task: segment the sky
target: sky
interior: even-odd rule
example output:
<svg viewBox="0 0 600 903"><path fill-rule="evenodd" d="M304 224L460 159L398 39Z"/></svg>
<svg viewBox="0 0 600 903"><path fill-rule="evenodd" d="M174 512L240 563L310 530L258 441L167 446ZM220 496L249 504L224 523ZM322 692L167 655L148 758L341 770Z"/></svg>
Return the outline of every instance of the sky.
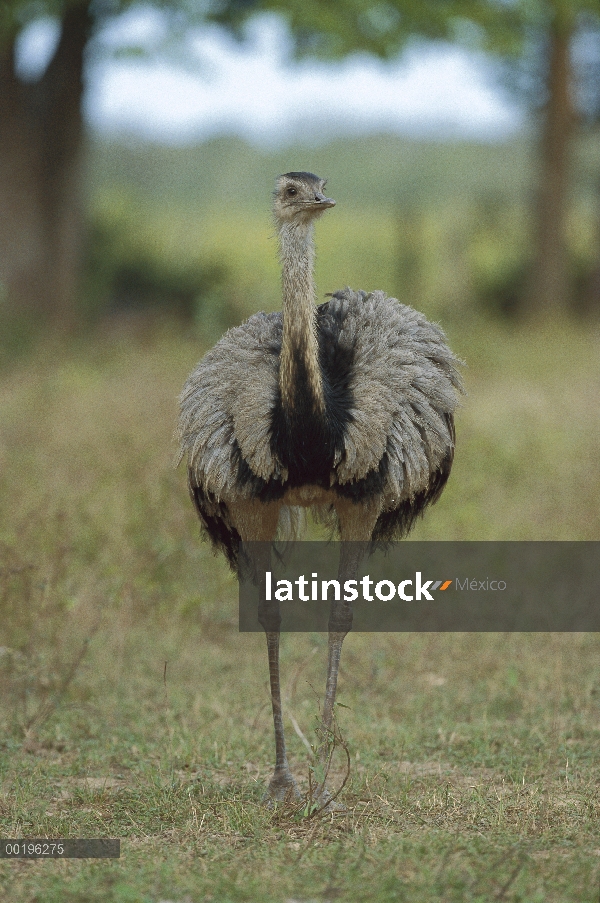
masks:
<svg viewBox="0 0 600 903"><path fill-rule="evenodd" d="M291 60L291 42L283 19L265 14L249 28L247 41L241 45L215 26L189 30L175 53L164 51L167 26L164 14L148 6L137 6L108 22L97 37L86 68L85 116L92 129L101 134L134 137L174 144L200 141L221 134L235 134L258 145L276 147L301 138L313 144L344 134L387 132L418 137L440 138L457 137L485 140L503 139L521 128L523 113L495 82L493 68L487 59L446 44L413 44L396 61L384 62L358 55L338 63ZM21 35L17 50L17 69L25 78L36 78L43 70L58 41L58 22L45 17L30 25Z"/></svg>

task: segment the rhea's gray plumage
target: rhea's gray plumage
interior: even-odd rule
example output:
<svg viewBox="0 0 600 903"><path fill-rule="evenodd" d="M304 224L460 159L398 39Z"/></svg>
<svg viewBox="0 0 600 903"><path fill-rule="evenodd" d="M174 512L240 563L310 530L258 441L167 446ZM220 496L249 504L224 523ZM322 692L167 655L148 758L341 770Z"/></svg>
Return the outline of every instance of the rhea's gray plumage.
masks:
<svg viewBox="0 0 600 903"><path fill-rule="evenodd" d="M315 305L313 223L334 201L324 196L324 181L309 173L293 172L279 177L274 196L274 211L282 264L283 313L257 314L240 326L228 331L191 374L182 393L179 432L181 456L187 455L190 490L201 520L211 540L237 570L239 540L272 540L277 532L293 530L300 522L299 509L328 510L335 517L341 540L397 539L410 530L416 516L439 497L450 472L454 451L454 415L460 383L456 359L448 347L442 330L416 311L379 291L369 293L347 289L335 292L325 304ZM278 757L271 792L275 797L294 784L285 759L282 724L278 728L278 664L273 645L276 631L267 629ZM328 684L323 717L326 729L330 726L341 643L352 613L337 614L338 629L331 634ZM358 564L347 560L345 577Z"/></svg>
<svg viewBox="0 0 600 903"><path fill-rule="evenodd" d="M338 448L331 463L327 487L350 487L377 469L386 452L389 460L386 479L381 489L383 511L391 510L401 501L410 500L429 487L431 476L453 452L453 437L450 418L456 408L457 363L445 343L443 332L414 310L379 292L368 294L347 289L339 292L319 310L341 321L339 343L354 352L349 384L352 400L342 448ZM272 442L272 416L278 393L279 363L283 326L281 313L259 314L227 333L198 366L187 381L182 397L180 429L183 451L187 451L192 485L201 487L219 503L242 496L249 499L266 491L257 481L270 485L274 493L288 481L288 468ZM258 480L240 479L240 459Z"/></svg>

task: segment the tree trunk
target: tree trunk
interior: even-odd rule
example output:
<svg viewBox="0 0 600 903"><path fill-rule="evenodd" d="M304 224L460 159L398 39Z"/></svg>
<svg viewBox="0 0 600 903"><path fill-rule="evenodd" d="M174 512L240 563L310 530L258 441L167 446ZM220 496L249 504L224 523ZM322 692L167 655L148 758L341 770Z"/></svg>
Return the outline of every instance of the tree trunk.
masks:
<svg viewBox="0 0 600 903"><path fill-rule="evenodd" d="M572 74L571 70L570 47L573 27L571 15L561 15L556 11L549 30L549 57L548 96L544 112L540 153L540 166L535 227L534 255L526 304L527 312L535 316L545 316L553 311L564 310L570 300L572 291L566 244L566 221L570 166L570 142L574 121L571 93Z"/></svg>
<svg viewBox="0 0 600 903"><path fill-rule="evenodd" d="M80 171L83 134L81 111L83 57L90 30L90 18L87 3L68 7L63 19L61 37L55 54L42 78L34 83L26 84L19 81L14 72L14 42L0 57L0 251L0 279L7 318L33 327L70 328L76 320L78 278L83 226L80 186Z"/></svg>

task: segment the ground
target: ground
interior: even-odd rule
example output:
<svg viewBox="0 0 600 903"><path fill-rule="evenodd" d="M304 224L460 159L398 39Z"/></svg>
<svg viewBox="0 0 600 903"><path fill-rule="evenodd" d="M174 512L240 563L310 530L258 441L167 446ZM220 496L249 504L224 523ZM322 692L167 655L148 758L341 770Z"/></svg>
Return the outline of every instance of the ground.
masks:
<svg viewBox="0 0 600 903"><path fill-rule="evenodd" d="M600 897L599 641L596 635L351 634L343 649L337 722L350 753L350 773L342 794L346 812L307 818L302 810L264 808L261 797L272 766L273 746L264 637L237 633L237 587L225 566L201 541L181 470L172 469L176 396L203 343L168 327L143 333L106 332L70 348L45 347L1 372L0 673L0 830L3 836L120 837L121 859L113 861L26 861L0 862L0 885L4 899L47 903L195 901L490 901L598 901ZM562 323L527 332L477 320L449 331L452 345L467 362L467 397L457 419L457 457L447 490L413 534L418 539L597 539L600 532L597 399L600 382L597 331ZM283 637L282 675L291 768L306 789L309 753L293 725L312 743L325 670L326 636L316 634ZM331 783L335 790L346 776L344 749L337 749Z"/></svg>

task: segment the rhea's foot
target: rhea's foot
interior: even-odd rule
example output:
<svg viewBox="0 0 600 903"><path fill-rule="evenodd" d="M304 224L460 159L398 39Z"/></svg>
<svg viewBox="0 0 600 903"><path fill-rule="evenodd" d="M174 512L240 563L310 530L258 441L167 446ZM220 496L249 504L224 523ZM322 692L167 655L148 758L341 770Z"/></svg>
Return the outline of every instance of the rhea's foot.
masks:
<svg viewBox="0 0 600 903"><path fill-rule="evenodd" d="M263 802L270 806L277 802L294 801L301 799L301 795L294 778L288 768L276 768L272 778L263 797Z"/></svg>

